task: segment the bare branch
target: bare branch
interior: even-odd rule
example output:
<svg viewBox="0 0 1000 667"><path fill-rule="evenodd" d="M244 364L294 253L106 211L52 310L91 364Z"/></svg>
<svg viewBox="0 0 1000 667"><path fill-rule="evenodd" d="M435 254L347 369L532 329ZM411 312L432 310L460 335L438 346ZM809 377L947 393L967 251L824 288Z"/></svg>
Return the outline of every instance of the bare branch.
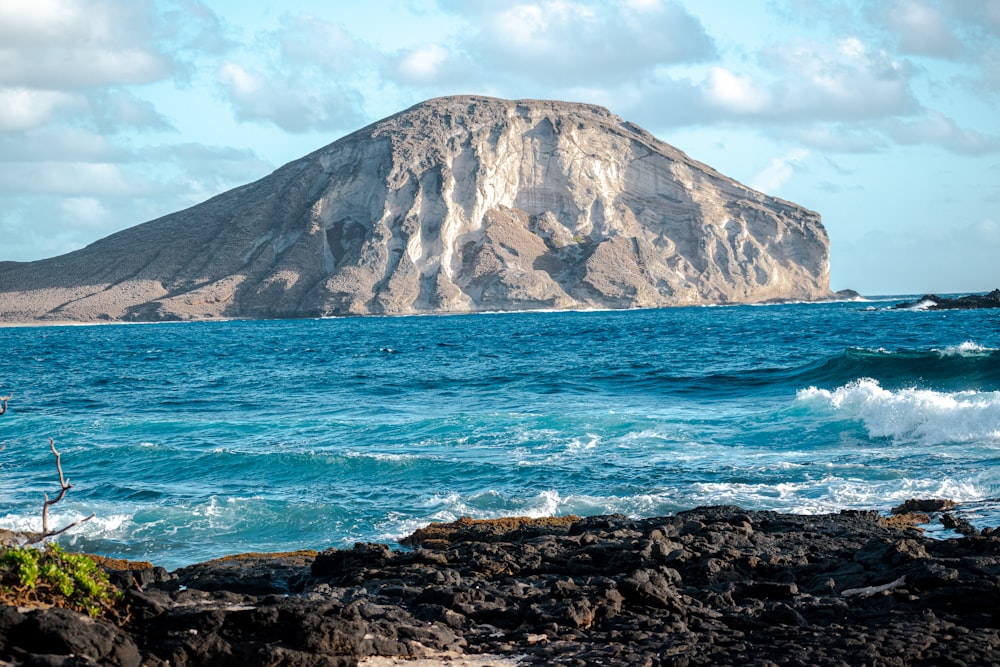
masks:
<svg viewBox="0 0 1000 667"><path fill-rule="evenodd" d="M54 440L50 437L50 448L55 457L61 490L55 499L50 501L47 494L45 494L45 500L42 513L42 534L47 536L51 534L48 528L48 511L49 507L61 501L67 492L73 486L65 479L61 464L61 455L56 449L54 445Z"/></svg>
<svg viewBox="0 0 1000 667"><path fill-rule="evenodd" d="M93 518L94 514L55 530L50 530L48 524L48 513L49 507L61 501L67 492L72 486L65 477L61 465L61 455L54 445L54 440L50 437L50 448L55 457L60 486L59 494L54 499L50 500L47 493L43 495L45 499L42 511L42 531L32 536L26 543L31 544L38 543L50 537L58 535L72 528Z"/></svg>
<svg viewBox="0 0 1000 667"><path fill-rule="evenodd" d="M876 594L891 590L900 586L905 585L906 579L905 575L893 581L879 586L870 586L861 588L849 589L842 591L841 595L845 597L855 596L864 597L869 597Z"/></svg>
<svg viewBox="0 0 1000 667"><path fill-rule="evenodd" d="M52 531L44 531L34 535L26 541L26 544L36 544L50 537L59 535L73 528L94 518L97 515L93 513L91 515L70 523L59 529Z"/></svg>
<svg viewBox="0 0 1000 667"><path fill-rule="evenodd" d="M48 511L51 506L61 501L72 486L65 477L62 469L60 452L55 448L54 441L51 437L49 441L50 448L55 458L60 487L60 491L54 499L50 500L48 495L44 493L44 502L42 510L42 531L38 533L29 533L25 544L35 544L41 542L50 537L59 535L76 526L94 518L95 513L57 529L50 529L48 523ZM0 396L0 416L8 411L8 401L13 398L13 393L6 396ZM5 445L0 445L0 451L5 450Z"/></svg>
<svg viewBox="0 0 1000 667"><path fill-rule="evenodd" d="M0 416L6 413L8 409L8 401L13 398L13 394L4 397L0 397ZM0 446L0 451L3 451L6 447L6 445Z"/></svg>

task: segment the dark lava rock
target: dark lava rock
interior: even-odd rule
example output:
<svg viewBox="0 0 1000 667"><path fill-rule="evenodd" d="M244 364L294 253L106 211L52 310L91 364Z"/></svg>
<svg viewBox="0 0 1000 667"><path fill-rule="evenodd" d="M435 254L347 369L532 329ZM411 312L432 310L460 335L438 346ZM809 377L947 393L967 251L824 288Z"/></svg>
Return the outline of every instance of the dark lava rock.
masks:
<svg viewBox="0 0 1000 667"><path fill-rule="evenodd" d="M899 309L912 308L922 304L928 310L969 309L1000 308L1000 289L996 289L984 295L976 294L954 298L942 297L931 294L925 295L916 301L897 304L895 308Z"/></svg>
<svg viewBox="0 0 1000 667"><path fill-rule="evenodd" d="M891 514L896 515L915 513L937 512L950 510L956 508L956 503L948 499L908 499L907 501L891 509Z"/></svg>
<svg viewBox="0 0 1000 667"><path fill-rule="evenodd" d="M885 665L1000 664L1000 535L988 530L949 540L931 540L914 528L889 525L878 512L849 511L821 516L800 516L709 506L671 516L638 520L608 515L551 523L466 521L440 525L410 540L413 550L393 551L386 545L358 544L352 549L227 559L181 569L172 577L136 582L125 592L131 615L122 628L62 610L26 610L0 606L0 658L18 664L197 665L353 665L368 656L420 657L425 655L488 653L519 657L521 665Z"/></svg>
<svg viewBox="0 0 1000 667"><path fill-rule="evenodd" d="M138 667L142 662L139 651L134 641L125 631L106 621L92 619L85 615L61 608L45 608L19 611L7 606L0 615L1 645L4 654L9 659L26 664L46 664L57 665L70 664L89 665L96 664L123 667Z"/></svg>

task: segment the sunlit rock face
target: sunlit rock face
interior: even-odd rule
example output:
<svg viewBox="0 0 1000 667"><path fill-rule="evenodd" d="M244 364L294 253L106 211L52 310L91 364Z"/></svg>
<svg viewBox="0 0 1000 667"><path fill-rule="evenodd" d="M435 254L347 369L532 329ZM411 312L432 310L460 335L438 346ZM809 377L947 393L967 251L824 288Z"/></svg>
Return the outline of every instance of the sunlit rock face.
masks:
<svg viewBox="0 0 1000 667"><path fill-rule="evenodd" d="M433 99L353 133L254 182L193 207L126 230L67 255L32 263L0 263L0 319L7 321L62 320L77 321L287 317L540 309L626 308L829 298L828 238L817 213L749 189L598 106L573 103L464 96Z"/></svg>

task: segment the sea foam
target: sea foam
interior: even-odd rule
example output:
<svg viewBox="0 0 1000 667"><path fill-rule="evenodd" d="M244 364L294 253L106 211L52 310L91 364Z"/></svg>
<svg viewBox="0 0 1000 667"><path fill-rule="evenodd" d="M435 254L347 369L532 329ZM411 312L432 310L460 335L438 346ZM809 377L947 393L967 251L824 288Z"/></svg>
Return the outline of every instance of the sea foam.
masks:
<svg viewBox="0 0 1000 667"><path fill-rule="evenodd" d="M996 351L996 349L983 346L973 341L966 341L959 345L955 346L950 346L939 350L935 349L942 357L954 356L973 357L985 356Z"/></svg>
<svg viewBox="0 0 1000 667"><path fill-rule="evenodd" d="M849 418L862 421L871 437L887 437L899 442L916 442L926 445L987 441L1000 444L1000 392L984 392L972 391L948 392L911 388L892 391L883 388L878 381L870 378L862 378L832 391L811 387L798 391L797 399L807 403L823 405Z"/></svg>

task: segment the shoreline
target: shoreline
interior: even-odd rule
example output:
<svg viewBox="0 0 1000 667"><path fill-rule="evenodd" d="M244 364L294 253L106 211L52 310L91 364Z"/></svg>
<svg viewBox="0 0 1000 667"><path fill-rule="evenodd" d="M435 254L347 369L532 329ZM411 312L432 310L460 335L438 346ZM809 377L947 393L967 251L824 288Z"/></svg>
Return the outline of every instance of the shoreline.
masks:
<svg viewBox="0 0 1000 667"><path fill-rule="evenodd" d="M533 313L594 313L637 312L666 309L735 307L746 306L760 307L798 305L816 305L836 303L873 303L896 300L914 295L882 296L864 296L859 294L843 296L833 293L828 297L820 297L813 300L792 298L751 302L727 302L678 304L666 306L563 308L534 308L503 310L435 311L396 313L343 314L331 315L305 315L297 317L268 317L264 318L215 316L184 319L140 320L129 321L108 319L80 320L7 320L0 317L0 328L82 326L172 324L182 324L216 322L260 322L275 321L365 319L425 317L441 317L471 315L519 315Z"/></svg>
<svg viewBox="0 0 1000 667"><path fill-rule="evenodd" d="M889 518L875 511L848 510L826 515L792 515L727 506L703 507L663 517L633 520L620 515L540 519L467 520L429 526L408 537L408 552L381 544L357 544L352 549L237 555L173 571L121 561L105 564L114 582L124 591L130 619L121 627L60 609L0 608L0 659L54 650L85 655L96 664L121 665L442 665L610 665L885 664L998 663L1000 651L1000 530L955 524L967 537L931 540L914 526L931 512L948 517L947 504L906 506Z"/></svg>

